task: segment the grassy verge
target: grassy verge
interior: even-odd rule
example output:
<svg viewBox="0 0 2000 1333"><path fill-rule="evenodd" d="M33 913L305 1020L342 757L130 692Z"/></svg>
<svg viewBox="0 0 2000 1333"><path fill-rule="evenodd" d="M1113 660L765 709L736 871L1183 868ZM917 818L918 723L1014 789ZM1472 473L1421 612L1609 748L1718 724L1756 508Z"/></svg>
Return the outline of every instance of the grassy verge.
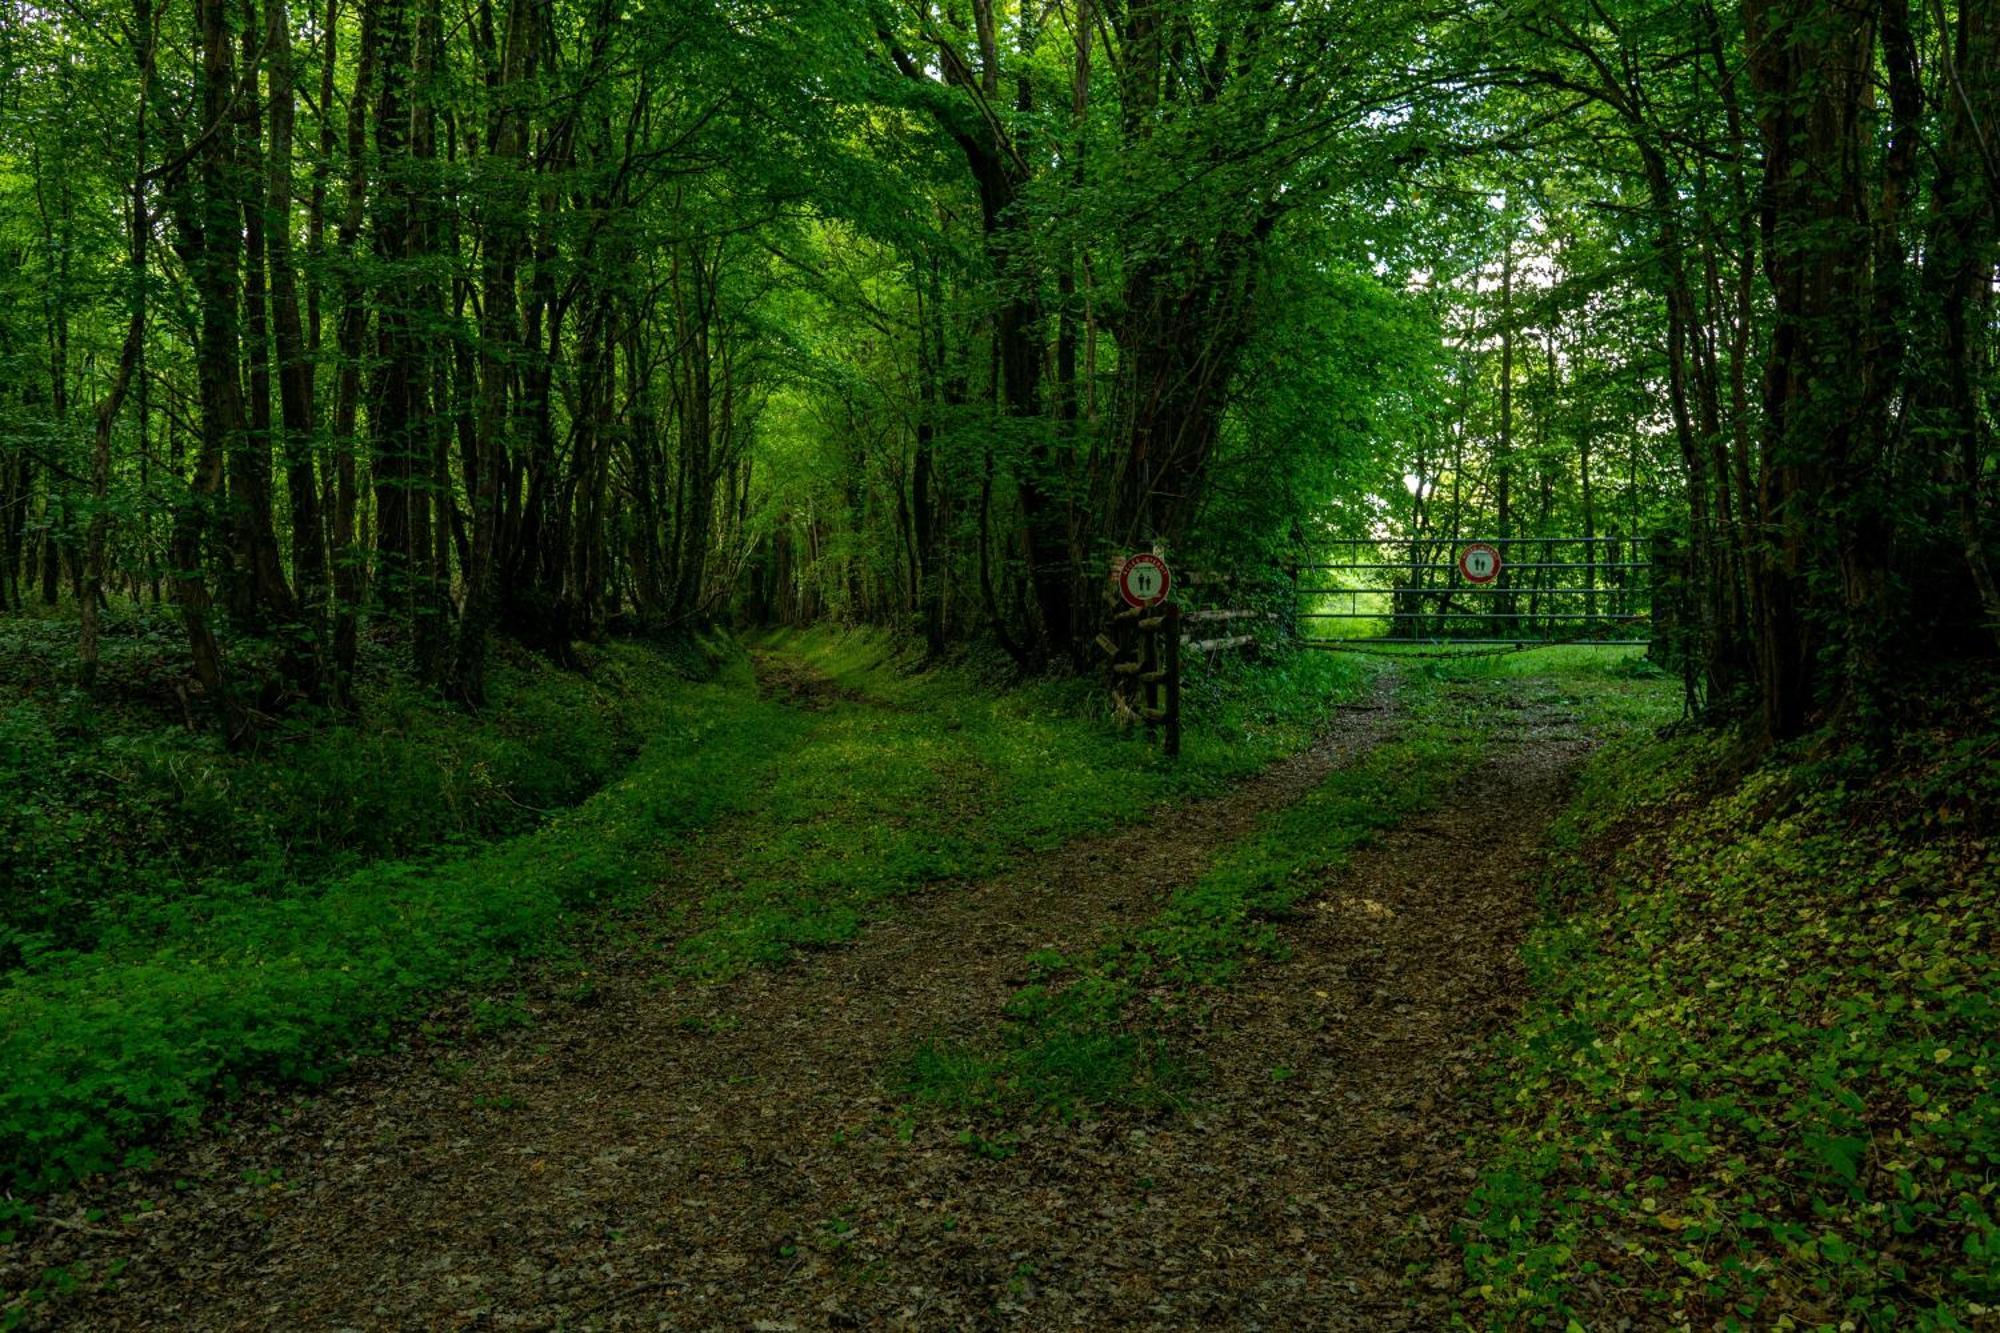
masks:
<svg viewBox="0 0 2000 1333"><path fill-rule="evenodd" d="M141 938L177 935L216 898L286 896L384 859L463 854L469 846L532 829L552 811L575 805L624 768L659 722L657 704L680 677L661 653L627 644L590 649L587 673L564 672L522 652L496 653L491 707L476 718L417 691L371 644L360 717L342 720L297 707L270 727L253 753L228 753L212 735L189 732L170 688L185 652L177 625L161 617L127 617L109 627L104 689L91 695L68 687L75 626L57 619L0 623L0 884L0 978Z"/></svg>
<svg viewBox="0 0 2000 1333"><path fill-rule="evenodd" d="M1274 813L1248 838L1227 850L1199 880L1175 892L1157 918L1107 942L1088 958L1066 958L1045 951L1030 960L1036 980L1012 999L1005 1043L997 1049L925 1046L910 1059L904 1090L918 1102L953 1112L1003 1116L1047 1110L1068 1114L1114 1104L1155 1104L1177 1098L1186 1073L1169 1034L1210 989L1228 984L1248 962L1282 953L1281 921L1323 876L1381 829L1434 802L1480 756L1484 735L1460 699L1414 679L1402 689L1408 716L1398 735L1328 777L1299 803Z"/></svg>
<svg viewBox="0 0 2000 1333"><path fill-rule="evenodd" d="M1637 734L1599 753L1561 827L1546 920L1526 948L1535 996L1503 1053L1500 1132L1478 1148L1485 1164L1464 1231L1470 1321L1496 1327L1977 1328L2000 1315L2000 969L2000 856L1991 841L2000 804L2000 733L1990 698L1946 732L1912 736L1891 763L1860 768L1786 753L1731 779L1727 740L1704 734L1663 742Z"/></svg>
<svg viewBox="0 0 2000 1333"><path fill-rule="evenodd" d="M987 877L1020 856L1109 828L1136 809L1217 788L1302 745L1333 703L1355 695L1369 674L1361 663L1292 656L1203 675L1190 691L1190 725L1179 763L1166 762L1155 747L1105 726L1100 689L1088 682L1048 680L1003 690L965 670L913 672L902 669L882 635L819 631L771 639L765 646L830 677L853 697L819 717L809 743L776 770L750 819L753 831L694 917L702 925L680 948L689 968L712 977L851 938L878 904L928 885Z"/></svg>
<svg viewBox="0 0 2000 1333"><path fill-rule="evenodd" d="M1652 739L1684 716L1680 680L1658 668L1641 649L1566 647L1526 650L1506 654L1426 661L1421 667L1433 678L1469 684L1529 681L1554 692L1585 730L1600 743L1613 743L1653 754ZM1617 792L1586 786L1577 799L1617 798Z"/></svg>
<svg viewBox="0 0 2000 1333"><path fill-rule="evenodd" d="M548 948L571 913L650 886L664 847L723 812L750 804L766 768L804 737L802 715L759 699L740 660L715 682L659 682L646 703L652 735L624 776L531 833L446 860L382 863L276 894L217 885L177 905L168 928L110 938L97 950L52 959L0 991L0 1183L15 1192L34 1192L128 1160L127 1146L197 1119L208 1102L253 1082L315 1082L345 1050L386 1037L389 1023L419 997L443 986L494 978L518 955Z"/></svg>
<svg viewBox="0 0 2000 1333"><path fill-rule="evenodd" d="M987 874L1019 855L1110 824L1132 805L1213 788L1300 744L1332 698L1357 690L1365 672L1355 663L1287 659L1203 677L1196 685L1198 715L1181 765L1102 724L1096 691L1071 681L1000 691L962 671L905 672L880 636L813 633L764 645L837 678L851 694L823 712L803 711L760 695L740 657L715 680L694 683L661 670L627 704L646 745L620 777L529 834L420 861L382 861L311 880L211 878L196 891L131 897L145 927L97 931L90 950L47 951L0 989L0 1186L29 1194L129 1160L136 1145L197 1120L208 1106L249 1084L314 1083L349 1051L387 1039L395 1020L442 987L495 984L516 958L555 947L580 912L653 889L672 845L732 814L728 861L689 909L698 929L679 946L687 969L716 976L851 936L879 903L927 884Z"/></svg>

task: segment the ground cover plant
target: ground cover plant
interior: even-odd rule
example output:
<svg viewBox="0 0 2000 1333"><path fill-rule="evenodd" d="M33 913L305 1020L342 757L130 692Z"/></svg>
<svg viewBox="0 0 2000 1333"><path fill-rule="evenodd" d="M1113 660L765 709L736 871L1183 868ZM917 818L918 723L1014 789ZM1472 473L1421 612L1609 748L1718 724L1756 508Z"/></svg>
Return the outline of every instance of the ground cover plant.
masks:
<svg viewBox="0 0 2000 1333"><path fill-rule="evenodd" d="M2000 1109L1992 1079L2000 1064L1999 865L1992 842L1999 770L1991 695L1948 724L1907 732L1888 756L1798 750L1748 762L1729 736L1694 732L1663 743L1644 733L1608 747L1584 776L1548 881L1548 919L1527 948L1534 995L1500 1071L1504 1129L1481 1149L1485 1165L1463 1232L1471 1323L1593 1328L1620 1318L1642 1326L1979 1328L2000 1310Z"/></svg>
<svg viewBox="0 0 2000 1333"><path fill-rule="evenodd" d="M123 938L174 933L174 914L202 915L207 901L291 895L373 861L438 855L525 830L592 793L629 763L658 722L672 682L707 671L698 648L679 656L624 643L585 649L583 671L564 671L531 654L512 651L496 662L492 703L476 716L450 708L408 684L386 649L371 651L359 718L297 709L253 751L234 752L189 727L170 688L173 623L159 615L141 615L107 625L104 669L109 699L76 690L58 664L76 632L69 617L55 616L0 625L0 882L0 975L39 968Z"/></svg>
<svg viewBox="0 0 2000 1333"><path fill-rule="evenodd" d="M645 725L644 747L621 775L576 807L515 838L446 848L287 885L245 885L222 873L151 901L135 893L112 904L142 925L100 932L92 948L43 952L0 985L0 1060L14 1075L0 1092L0 1150L12 1188L33 1192L112 1165L159 1132L193 1124L210 1104L253 1084L319 1082L352 1048L384 1042L412 1006L446 986L496 982L517 958L559 946L582 912L660 889L673 920L690 922L691 933L671 945L682 968L710 979L851 937L880 902L928 885L983 876L1021 855L1091 831L1174 795L1213 789L1301 743L1326 701L1354 691L1365 673L1352 663L1287 657L1210 678L1184 763L1175 766L1091 714L1096 694L1060 680L1005 691L965 670L916 670L882 634L818 632L764 640L759 649L834 687L832 708L801 708L781 690L760 689L748 657L721 647L709 679L691 679L659 662L636 674L626 725ZM741 824L744 853L726 881L695 902L660 882L669 849L727 815Z"/></svg>
<svg viewBox="0 0 2000 1333"><path fill-rule="evenodd" d="M1394 734L1349 765L1338 766L1300 800L1270 815L1193 883L1174 892L1156 917L1107 939L1088 955L1073 958L1045 950L1026 960L1036 980L1011 1000L1004 1043L995 1050L926 1045L909 1058L901 1089L922 1105L1005 1118L1045 1111L1071 1116L1113 1106L1171 1103L1187 1093L1186 1055L1170 1037L1199 1011L1206 991L1228 984L1246 965L1283 952L1282 923L1328 874L1374 834L1435 801L1481 754L1482 732L1470 702L1419 676L1397 682L1406 718Z"/></svg>
<svg viewBox="0 0 2000 1333"><path fill-rule="evenodd" d="M92 948L50 952L9 973L0 987L0 1059L11 1075L0 1091L0 1155L10 1189L33 1191L119 1163L129 1147L168 1128L190 1126L212 1100L254 1083L319 1081L348 1049L382 1041L411 1003L444 985L495 978L519 955L550 949L571 913L639 890L667 844L747 799L764 767L801 733L798 716L757 696L740 656L710 681L690 681L655 663L640 695L626 701L649 725L643 749L621 776L578 805L515 837L381 860L315 881L244 884L225 870L151 901L137 892L111 905L144 925L100 932ZM550 736L539 747L559 759L570 740Z"/></svg>

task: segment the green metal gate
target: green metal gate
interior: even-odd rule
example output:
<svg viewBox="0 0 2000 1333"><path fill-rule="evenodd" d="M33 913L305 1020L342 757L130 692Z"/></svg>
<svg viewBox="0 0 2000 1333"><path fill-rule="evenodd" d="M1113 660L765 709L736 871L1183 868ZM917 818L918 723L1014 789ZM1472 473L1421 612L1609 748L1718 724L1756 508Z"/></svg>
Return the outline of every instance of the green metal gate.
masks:
<svg viewBox="0 0 2000 1333"><path fill-rule="evenodd" d="M1656 541L1621 537L1535 537L1467 538L1420 536L1341 539L1328 543L1335 560L1297 565L1296 613L1304 642L1368 640L1449 645L1530 646L1561 643L1647 647L1655 638ZM1468 548L1489 548L1498 555L1498 571L1488 582L1469 579L1463 567ZM1477 553L1470 560L1475 573L1487 563Z"/></svg>

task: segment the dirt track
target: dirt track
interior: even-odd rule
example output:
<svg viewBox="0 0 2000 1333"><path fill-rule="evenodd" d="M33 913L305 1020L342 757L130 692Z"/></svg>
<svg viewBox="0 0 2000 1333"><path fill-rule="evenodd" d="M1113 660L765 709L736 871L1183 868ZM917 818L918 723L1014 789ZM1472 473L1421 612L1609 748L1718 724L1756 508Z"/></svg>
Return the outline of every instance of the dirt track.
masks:
<svg viewBox="0 0 2000 1333"><path fill-rule="evenodd" d="M1173 838L1145 829L1070 846L987 883L906 902L869 926L857 943L713 987L662 986L641 966L613 970L591 1000L445 1059L383 1061L275 1126L194 1144L152 1173L64 1202L69 1219L5 1262L12 1276L59 1264L123 1268L116 1284L88 1284L45 1308L64 1325L89 1328L1090 1327L1434 1327L1457 1279L1444 1233L1467 1184L1457 1145L1474 1110L1462 1089L1478 1044L1511 1009L1534 854L1584 742L1558 707L1513 694L1477 783L1480 799L1417 818L1360 852L1287 931L1291 958L1253 971L1225 997L1197 1045L1210 1074L1191 1113L1028 1125L1003 1161L968 1150L950 1123L905 1120L890 1091L895 1067L924 1036L974 1037L994 1023L1033 948L1077 949L1111 926L1147 915L1237 837L1395 726L1382 698L1339 716L1324 743L1222 796L1173 810ZM85 1222L89 1206L114 1218L176 1176L194 1182L144 1222Z"/></svg>

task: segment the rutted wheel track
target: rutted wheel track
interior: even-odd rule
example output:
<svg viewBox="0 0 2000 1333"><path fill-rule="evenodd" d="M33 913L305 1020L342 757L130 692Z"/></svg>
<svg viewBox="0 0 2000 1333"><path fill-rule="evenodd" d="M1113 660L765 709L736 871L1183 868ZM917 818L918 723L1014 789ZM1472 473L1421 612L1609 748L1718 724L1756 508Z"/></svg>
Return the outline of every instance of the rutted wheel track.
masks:
<svg viewBox="0 0 2000 1333"><path fill-rule="evenodd" d="M1024 956L1045 944L1073 952L1109 928L1147 916L1221 850L1392 730L1387 689L1338 717L1326 741L1220 796L1171 809L1171 820L1058 849L983 884L909 900L873 922L856 943L710 988L657 986L642 967L605 977L594 1002L470 1051L473 1072L393 1061L312 1101L281 1127L197 1143L157 1172L67 1201L119 1214L174 1174L197 1181L147 1221L46 1230L7 1276L86 1259L93 1272L127 1261L116 1287L81 1290L47 1307L56 1318L89 1328L946 1326L1230 1322L1384 1327L1400 1308L1370 1247L1390 1230L1364 1214L1375 1204L1437 1213L1450 1145L1415 1098L1446 1096L1452 1063L1517 988L1506 967L1525 904L1522 873L1577 744L1532 722L1485 767L1502 807L1481 824L1437 814L1362 851L1297 935L1295 957L1253 974L1225 1001L1206 1051L1219 1091L1193 1116L1156 1124L1131 1116L1028 1128L1009 1161L982 1159L941 1126L903 1126L883 1093L885 1073L920 1036L977 1037L1020 982Z"/></svg>

